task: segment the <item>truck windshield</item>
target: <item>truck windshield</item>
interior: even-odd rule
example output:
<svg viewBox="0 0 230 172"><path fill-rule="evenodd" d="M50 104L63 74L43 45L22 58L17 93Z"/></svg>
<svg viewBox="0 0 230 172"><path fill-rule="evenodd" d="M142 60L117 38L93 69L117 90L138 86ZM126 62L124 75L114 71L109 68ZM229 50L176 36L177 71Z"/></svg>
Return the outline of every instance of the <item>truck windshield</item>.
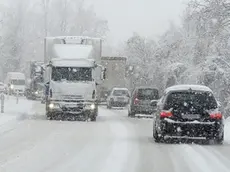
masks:
<svg viewBox="0 0 230 172"><path fill-rule="evenodd" d="M25 80L11 80L11 84L16 85L25 85Z"/></svg>
<svg viewBox="0 0 230 172"><path fill-rule="evenodd" d="M57 81L65 80L70 81L92 81L92 68L80 67L53 67L52 70L52 80Z"/></svg>

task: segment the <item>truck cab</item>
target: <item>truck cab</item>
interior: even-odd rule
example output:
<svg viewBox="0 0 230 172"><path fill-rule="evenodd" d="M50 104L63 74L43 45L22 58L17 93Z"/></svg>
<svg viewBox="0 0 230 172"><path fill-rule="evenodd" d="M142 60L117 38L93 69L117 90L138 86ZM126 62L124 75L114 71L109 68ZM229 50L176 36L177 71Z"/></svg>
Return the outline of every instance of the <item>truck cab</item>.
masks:
<svg viewBox="0 0 230 172"><path fill-rule="evenodd" d="M44 73L44 81L46 86L45 92L46 114L49 119L56 117L54 116L69 117L76 118L91 119L91 121L95 121L98 113L98 97L100 89L100 85L105 77L105 72L104 67L100 65L101 61L101 40L96 38L82 37L72 36L74 37L49 37L45 38L45 57L44 61L46 65Z"/></svg>

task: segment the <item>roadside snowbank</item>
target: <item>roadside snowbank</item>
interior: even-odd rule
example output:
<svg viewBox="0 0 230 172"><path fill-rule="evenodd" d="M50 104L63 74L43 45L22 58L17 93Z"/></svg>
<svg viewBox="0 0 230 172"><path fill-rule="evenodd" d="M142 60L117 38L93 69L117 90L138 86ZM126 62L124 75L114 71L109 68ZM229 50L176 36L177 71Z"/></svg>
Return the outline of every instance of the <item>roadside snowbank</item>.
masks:
<svg viewBox="0 0 230 172"><path fill-rule="evenodd" d="M18 102L18 104L17 105L16 97L7 97L6 95L4 103L4 113L0 113L0 126L10 121L15 120L21 115L30 112L33 104L33 101L29 101L23 97L19 97Z"/></svg>
<svg viewBox="0 0 230 172"><path fill-rule="evenodd" d="M225 121L225 129L224 127L225 133L225 141L229 143L230 143L230 117L228 117Z"/></svg>

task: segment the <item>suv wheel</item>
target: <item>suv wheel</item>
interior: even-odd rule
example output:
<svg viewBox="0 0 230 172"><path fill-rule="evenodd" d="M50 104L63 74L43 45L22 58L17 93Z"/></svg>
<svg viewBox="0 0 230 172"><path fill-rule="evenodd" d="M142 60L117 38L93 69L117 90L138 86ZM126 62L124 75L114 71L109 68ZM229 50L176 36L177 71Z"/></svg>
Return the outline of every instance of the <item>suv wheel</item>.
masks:
<svg viewBox="0 0 230 172"><path fill-rule="evenodd" d="M111 106L109 102L107 105L107 109L111 109Z"/></svg>
<svg viewBox="0 0 230 172"><path fill-rule="evenodd" d="M132 111L132 109L128 111L128 117L135 117L135 112Z"/></svg>
<svg viewBox="0 0 230 172"><path fill-rule="evenodd" d="M153 137L156 143L159 143L163 141L163 137L161 135L160 138L157 132L156 127L154 132L154 129L153 132Z"/></svg>
<svg viewBox="0 0 230 172"><path fill-rule="evenodd" d="M217 144L223 144L224 138L224 133L221 135L222 136L216 139Z"/></svg>

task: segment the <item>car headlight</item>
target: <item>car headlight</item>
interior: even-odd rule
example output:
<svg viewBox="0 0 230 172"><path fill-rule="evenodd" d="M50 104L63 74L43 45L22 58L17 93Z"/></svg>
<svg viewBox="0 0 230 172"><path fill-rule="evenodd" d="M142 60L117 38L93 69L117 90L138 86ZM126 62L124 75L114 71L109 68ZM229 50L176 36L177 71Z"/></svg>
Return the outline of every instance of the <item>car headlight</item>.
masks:
<svg viewBox="0 0 230 172"><path fill-rule="evenodd" d="M40 92L36 91L35 94L38 94Z"/></svg>

